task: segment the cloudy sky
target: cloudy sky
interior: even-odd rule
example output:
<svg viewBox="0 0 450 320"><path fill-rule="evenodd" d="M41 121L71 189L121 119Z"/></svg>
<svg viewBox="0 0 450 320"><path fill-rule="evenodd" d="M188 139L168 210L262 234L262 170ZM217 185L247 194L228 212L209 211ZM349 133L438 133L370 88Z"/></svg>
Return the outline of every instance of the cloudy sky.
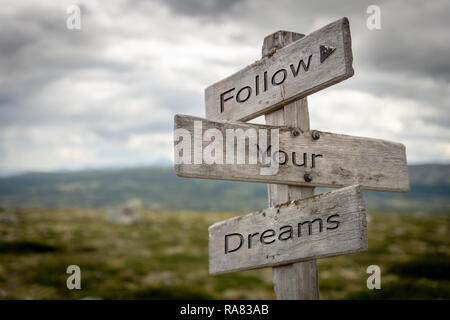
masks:
<svg viewBox="0 0 450 320"><path fill-rule="evenodd" d="M172 139L173 115L177 113L204 116L204 88L237 71L260 58L263 38L274 31L287 30L306 34L344 16L349 18L352 35L355 76L309 97L311 126L320 130L399 141L406 145L409 163L450 163L450 1L352 1L192 0L44 1L0 0L0 175L35 170L57 170L110 167L128 167L172 162ZM73 3L81 8L81 30L71 30L66 27L67 9ZM372 3L381 8L381 30L369 30L365 24L369 16L366 11Z"/></svg>

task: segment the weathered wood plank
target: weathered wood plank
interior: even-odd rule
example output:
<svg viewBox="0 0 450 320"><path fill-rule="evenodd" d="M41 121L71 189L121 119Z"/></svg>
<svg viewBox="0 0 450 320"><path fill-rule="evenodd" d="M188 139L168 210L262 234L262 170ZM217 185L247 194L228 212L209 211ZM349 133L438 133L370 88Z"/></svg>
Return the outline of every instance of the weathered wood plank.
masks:
<svg viewBox="0 0 450 320"><path fill-rule="evenodd" d="M313 139L313 131L301 132L296 137L292 134L293 128L281 126L271 126L234 122L219 122L183 115L175 115L175 129L186 129L190 136L190 145L194 146L197 139L202 150L191 147L190 163L176 161L175 170L177 176L197 178L259 182L284 184L313 187L340 187L359 184L365 189L398 192L409 192L409 180L407 168L405 148L403 144L376 139L359 137L316 131L320 136L317 140ZM259 140L254 140L245 139L246 147L239 152L238 139L234 139L235 161L238 154L247 160L242 164L227 164L226 146L228 142L226 138L227 130L239 130L244 131L266 129L270 137L270 130L279 129L279 152L270 149L267 154L280 163L277 173L272 175L261 175L261 169L269 167L269 164L263 164L257 152L253 152L258 161L254 164L249 164L249 150L256 150ZM223 153L222 162L207 164L203 162L194 163L194 159L203 156L212 141L201 138L208 129L213 129L223 137L223 148L216 152ZM185 140L175 135L175 154L180 153L178 144ZM195 123L200 124L199 134L195 135L194 129ZM308 174L312 180L308 181L304 174ZM262 147L259 152L264 152Z"/></svg>
<svg viewBox="0 0 450 320"><path fill-rule="evenodd" d="M360 186L351 186L327 193L300 200L293 201L253 213L216 223L209 227L209 254L210 260L209 269L211 274L220 274L245 270L292 263L302 261L359 252L367 250L367 240L365 206Z"/></svg>
<svg viewBox="0 0 450 320"><path fill-rule="evenodd" d="M353 75L352 60L351 39L348 18L342 18L280 49L273 48L267 52L265 57L223 80L216 83L205 89L206 118L210 119L223 120L249 120L258 116L275 110L289 103L349 78Z"/></svg>

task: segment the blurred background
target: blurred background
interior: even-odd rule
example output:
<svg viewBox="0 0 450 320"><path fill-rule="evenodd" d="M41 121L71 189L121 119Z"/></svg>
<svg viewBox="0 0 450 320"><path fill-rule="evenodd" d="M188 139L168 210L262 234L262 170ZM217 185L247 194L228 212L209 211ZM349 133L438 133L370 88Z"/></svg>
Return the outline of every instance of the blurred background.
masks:
<svg viewBox="0 0 450 320"><path fill-rule="evenodd" d="M326 299L450 299L450 32L450 3L446 1L341 1L197 0L42 1L0 0L0 299L129 299L216 298L245 299L274 298L270 268L213 277L208 275L208 226L217 221L267 207L266 185L177 178L173 171L172 134L174 113L204 117L204 89L260 58L262 42L265 36L281 29L307 34L345 15L350 19L355 75L349 79L308 97L312 129L397 141L406 145L411 185L409 194L364 192L368 210L369 250L365 253L323 259L318 262L321 298ZM70 264L81 267L81 290L68 290L66 269ZM366 268L370 265L381 266L381 290L368 290ZM379 28L368 28L368 9L373 4L380 8ZM75 17L74 4L79 10L79 26Z"/></svg>

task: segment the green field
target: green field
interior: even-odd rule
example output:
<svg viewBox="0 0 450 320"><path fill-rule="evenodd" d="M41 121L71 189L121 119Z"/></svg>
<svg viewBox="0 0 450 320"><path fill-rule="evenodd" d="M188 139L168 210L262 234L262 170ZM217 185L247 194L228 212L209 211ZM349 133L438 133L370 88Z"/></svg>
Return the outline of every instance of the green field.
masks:
<svg viewBox="0 0 450 320"><path fill-rule="evenodd" d="M131 225L119 225L109 221L104 210L23 209L14 211L19 220L17 224L0 224L0 299L79 299L83 298L122 299L274 299L270 268L213 277L208 275L208 226L214 222L228 218L239 213L229 213L142 211L140 221ZM435 299L450 299L450 215L446 214L378 212L369 212L368 232L369 244L368 252L319 260L320 295L322 299L414 299L418 298ZM381 266L381 290L368 290L366 286L366 267L373 264ZM73 264L81 267L81 290L68 290L66 286L66 267Z"/></svg>

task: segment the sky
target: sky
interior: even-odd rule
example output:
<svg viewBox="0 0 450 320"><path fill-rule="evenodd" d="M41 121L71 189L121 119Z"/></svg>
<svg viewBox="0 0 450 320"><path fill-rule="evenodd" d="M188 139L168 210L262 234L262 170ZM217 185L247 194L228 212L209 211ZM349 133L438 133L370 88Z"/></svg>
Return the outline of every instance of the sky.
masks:
<svg viewBox="0 0 450 320"><path fill-rule="evenodd" d="M354 76L308 97L311 127L323 131L397 141L406 145L408 163L450 163L450 1L349 1L187 0L47 1L0 0L0 176L31 171L50 171L126 167L171 164L173 160L173 116L178 113L204 117L204 89L261 58L261 48L264 37L278 30L284 30L307 34L345 16L349 18L352 40ZM367 25L369 5L377 5L380 9L380 29L370 30ZM73 4L80 7L80 29L69 29L66 24L72 13L66 10Z"/></svg>

